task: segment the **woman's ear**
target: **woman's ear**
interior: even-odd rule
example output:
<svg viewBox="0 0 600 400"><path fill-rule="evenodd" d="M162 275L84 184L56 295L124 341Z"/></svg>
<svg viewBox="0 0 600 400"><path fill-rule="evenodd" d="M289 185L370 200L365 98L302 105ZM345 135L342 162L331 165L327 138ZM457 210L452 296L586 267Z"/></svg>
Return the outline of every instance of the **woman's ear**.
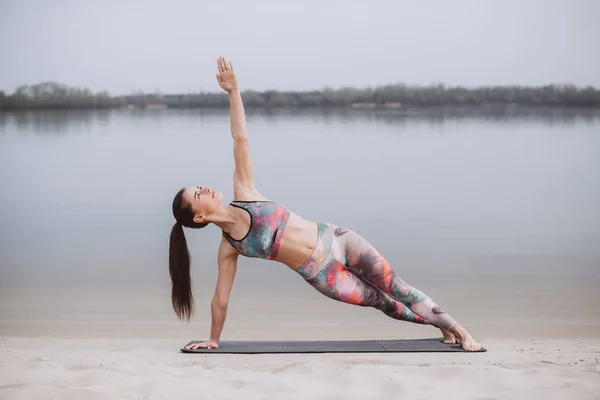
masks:
<svg viewBox="0 0 600 400"><path fill-rule="evenodd" d="M194 216L193 221L196 223L204 223L206 219L206 215L202 214L198 214Z"/></svg>

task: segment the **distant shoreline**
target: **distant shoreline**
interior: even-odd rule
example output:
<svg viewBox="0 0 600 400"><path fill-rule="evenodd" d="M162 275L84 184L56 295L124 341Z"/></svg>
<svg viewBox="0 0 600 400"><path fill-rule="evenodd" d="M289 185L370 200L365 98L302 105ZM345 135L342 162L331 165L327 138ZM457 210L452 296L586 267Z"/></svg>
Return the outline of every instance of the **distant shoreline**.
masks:
<svg viewBox="0 0 600 400"><path fill-rule="evenodd" d="M516 86L491 86L468 88L440 84L425 86L413 86L402 84L396 84L370 88L347 88L310 91L264 91L260 92L249 90L242 92L245 107L251 109L342 109L365 110L389 110L398 111L410 109L453 108L471 108L503 106L532 107L600 108L600 90L592 87L577 87L573 85L550 85L534 87ZM112 96L106 92L93 93L86 89L74 88L54 82L46 82L37 84L20 86L13 94L0 93L0 110L41 109L100 109L157 110L171 108L197 108L212 109L229 108L229 101L226 93L197 93L177 94L141 93L123 96Z"/></svg>

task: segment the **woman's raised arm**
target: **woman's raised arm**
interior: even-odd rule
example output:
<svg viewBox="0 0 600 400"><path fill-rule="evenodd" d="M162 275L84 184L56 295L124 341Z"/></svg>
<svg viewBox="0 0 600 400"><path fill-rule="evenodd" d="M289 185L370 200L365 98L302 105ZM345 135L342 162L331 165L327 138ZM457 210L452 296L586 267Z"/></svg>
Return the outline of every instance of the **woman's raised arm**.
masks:
<svg viewBox="0 0 600 400"><path fill-rule="evenodd" d="M220 87L228 93L230 102L230 125L233 143L235 165L234 178L234 193L236 199L251 198L257 197L258 193L254 187L252 161L250 153L245 114L240 90L238 86L237 78L234 71L232 63L221 57L217 60L218 72L216 76Z"/></svg>

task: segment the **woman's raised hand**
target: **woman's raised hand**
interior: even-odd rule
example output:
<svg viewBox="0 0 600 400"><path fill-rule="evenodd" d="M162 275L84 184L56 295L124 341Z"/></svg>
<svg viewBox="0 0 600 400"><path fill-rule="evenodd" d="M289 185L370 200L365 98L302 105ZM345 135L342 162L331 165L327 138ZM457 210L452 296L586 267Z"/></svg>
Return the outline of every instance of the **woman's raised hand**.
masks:
<svg viewBox="0 0 600 400"><path fill-rule="evenodd" d="M231 61L228 62L225 58L219 57L217 60L218 72L216 76L219 86L224 90L229 93L233 91L238 90L238 85L236 76Z"/></svg>

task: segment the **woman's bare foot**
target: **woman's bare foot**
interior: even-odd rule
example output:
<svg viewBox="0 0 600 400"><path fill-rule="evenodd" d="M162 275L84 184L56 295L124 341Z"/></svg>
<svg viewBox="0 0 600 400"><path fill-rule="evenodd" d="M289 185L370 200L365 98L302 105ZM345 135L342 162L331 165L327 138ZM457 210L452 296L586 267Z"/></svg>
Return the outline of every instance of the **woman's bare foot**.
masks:
<svg viewBox="0 0 600 400"><path fill-rule="evenodd" d="M481 346L465 329L458 325L456 325L453 330L452 333L458 340L464 350L469 351L479 351L481 348Z"/></svg>
<svg viewBox="0 0 600 400"><path fill-rule="evenodd" d="M451 332L443 330L441 330L444 339L443 342L447 344L455 344L459 343L457 338Z"/></svg>

